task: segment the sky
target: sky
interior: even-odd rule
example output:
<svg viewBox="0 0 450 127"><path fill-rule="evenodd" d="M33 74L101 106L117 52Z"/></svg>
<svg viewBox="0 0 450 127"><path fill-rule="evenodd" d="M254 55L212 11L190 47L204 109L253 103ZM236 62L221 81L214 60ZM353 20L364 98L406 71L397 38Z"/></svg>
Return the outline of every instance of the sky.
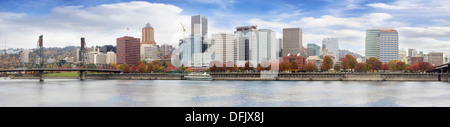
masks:
<svg viewBox="0 0 450 127"><path fill-rule="evenodd" d="M117 37L128 36L141 37L141 30L148 21L155 30L155 39L158 44L169 44L176 45L183 36L190 34L190 16L200 14L208 17L208 34L219 33L233 33L236 26L258 25L258 29L271 29L277 33L277 37L282 38L282 28L299 27L303 29L303 44L306 48L307 43L314 43L320 46L323 38L332 37L339 38L340 49L346 49L364 55L365 39L365 30L374 27L394 27L399 33L399 43L400 49L414 48L425 53L433 51L441 51L446 54L450 54L450 0L292 0L272 0L268 1L258 0L158 0L140 1L117 0L0 0L0 49L9 48L35 48L39 35L44 35L44 47L80 46L80 37L85 37L87 46L106 45L115 45ZM183 34L180 23L185 25L186 33Z"/></svg>

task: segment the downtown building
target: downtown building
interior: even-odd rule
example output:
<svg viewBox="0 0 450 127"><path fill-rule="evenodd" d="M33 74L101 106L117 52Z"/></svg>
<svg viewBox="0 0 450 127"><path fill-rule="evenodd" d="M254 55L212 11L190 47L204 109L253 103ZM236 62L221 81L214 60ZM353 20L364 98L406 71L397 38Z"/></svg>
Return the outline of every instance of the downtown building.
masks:
<svg viewBox="0 0 450 127"><path fill-rule="evenodd" d="M307 50L306 48L307 52L307 57L312 56L320 56L320 46L317 45L313 43L309 43L308 45L307 43Z"/></svg>
<svg viewBox="0 0 450 127"><path fill-rule="evenodd" d="M303 56L302 36L302 29L300 28L284 28L283 31L283 47L282 56L295 55L300 54L300 56Z"/></svg>
<svg viewBox="0 0 450 127"><path fill-rule="evenodd" d="M391 60L397 60L398 58L399 50L398 52L399 46L398 32L393 28L373 28L371 29L367 29L366 32L365 45L365 49L366 59L373 57L379 59L381 62L386 63L390 61Z"/></svg>
<svg viewBox="0 0 450 127"><path fill-rule="evenodd" d="M154 39L154 28L148 22L144 28L142 28L142 40L140 44L140 60L145 60L146 62L150 62L157 59L157 51L158 51L156 43Z"/></svg>
<svg viewBox="0 0 450 127"><path fill-rule="evenodd" d="M322 47L324 50L325 48L327 52L323 54L327 54L335 58L336 59L340 58L339 57L339 39L337 38L324 38L322 41ZM325 56L326 55L322 56L325 57ZM338 59L337 61L339 61Z"/></svg>
<svg viewBox="0 0 450 127"><path fill-rule="evenodd" d="M116 44L117 48L117 64L125 64L123 63L130 64L137 64L140 59L140 38L136 38L128 36L123 36L125 37L117 38Z"/></svg>
<svg viewBox="0 0 450 127"><path fill-rule="evenodd" d="M210 50L207 51L213 51L212 54L213 54L212 59L212 60L219 61L219 62L227 64L227 66L232 67L233 67L233 64L235 64L237 60L237 38L235 34L221 33L215 33L217 34L212 34L211 45ZM232 65L228 65L231 64L232 62Z"/></svg>
<svg viewBox="0 0 450 127"><path fill-rule="evenodd" d="M207 39L207 29L208 31L207 22L207 18L206 16L198 15L194 15L196 16L191 16L191 36L181 39L180 38L179 46L181 50L180 51L180 56L182 65L186 67L204 68L208 67L211 60L211 54L205 51L208 49L208 44L210 41L210 39Z"/></svg>
<svg viewBox="0 0 450 127"><path fill-rule="evenodd" d="M427 56L428 56L428 62L434 66L436 66L444 64L443 52L429 52Z"/></svg>
<svg viewBox="0 0 450 127"><path fill-rule="evenodd" d="M256 25L251 26L246 26L236 27L235 34L237 38L238 54L238 60L237 65L240 66L244 65L246 62L250 62L254 66L263 61L271 61L279 59L280 44L280 40L276 38L276 34L274 31L267 29L260 29L258 30Z"/></svg>

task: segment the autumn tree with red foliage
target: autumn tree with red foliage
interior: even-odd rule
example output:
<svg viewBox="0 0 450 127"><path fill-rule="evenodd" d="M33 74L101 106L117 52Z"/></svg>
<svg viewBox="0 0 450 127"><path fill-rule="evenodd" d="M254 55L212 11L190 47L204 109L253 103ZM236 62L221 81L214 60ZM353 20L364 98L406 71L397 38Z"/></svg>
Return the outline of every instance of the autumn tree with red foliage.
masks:
<svg viewBox="0 0 450 127"><path fill-rule="evenodd" d="M304 69L306 72L310 72L317 71L317 66L312 62L308 62L304 68Z"/></svg>

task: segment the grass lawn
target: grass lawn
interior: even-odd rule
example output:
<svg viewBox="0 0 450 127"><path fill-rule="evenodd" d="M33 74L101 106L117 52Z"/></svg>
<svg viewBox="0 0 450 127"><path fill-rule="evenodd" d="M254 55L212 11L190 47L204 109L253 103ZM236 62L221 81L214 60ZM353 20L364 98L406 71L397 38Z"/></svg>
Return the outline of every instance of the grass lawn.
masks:
<svg viewBox="0 0 450 127"><path fill-rule="evenodd" d="M76 77L78 76L78 72L76 71L72 71L70 72L66 72L54 73L50 73L44 74L44 76L55 77Z"/></svg>

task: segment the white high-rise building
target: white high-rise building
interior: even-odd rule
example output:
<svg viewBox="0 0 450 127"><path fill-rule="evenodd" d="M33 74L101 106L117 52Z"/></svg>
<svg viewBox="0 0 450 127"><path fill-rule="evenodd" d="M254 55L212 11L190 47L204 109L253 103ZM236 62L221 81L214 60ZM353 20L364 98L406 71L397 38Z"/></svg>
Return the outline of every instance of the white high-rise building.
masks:
<svg viewBox="0 0 450 127"><path fill-rule="evenodd" d="M238 65L244 65L249 60L255 67L259 63L264 60L269 60L269 61L278 59L279 45L279 41L276 37L276 33L274 31L267 29L263 29L257 30L257 26L244 26L242 27L237 27L235 33L237 38L238 54Z"/></svg>
<svg viewBox="0 0 450 127"><path fill-rule="evenodd" d="M328 52L327 53L327 54L332 55L336 58L339 58L339 39L337 38L324 38L322 42L322 48L326 48Z"/></svg>
<svg viewBox="0 0 450 127"><path fill-rule="evenodd" d="M219 33L215 34L212 34L211 46L210 49L213 50L214 57L213 60L219 61L223 63L227 63L230 62L235 63L237 60L237 38L235 34Z"/></svg>
<svg viewBox="0 0 450 127"><path fill-rule="evenodd" d="M140 54L141 60L146 60L144 61L150 62L156 59L157 59L157 47L151 44L144 44L140 46Z"/></svg>
<svg viewBox="0 0 450 127"><path fill-rule="evenodd" d="M384 63L386 63L391 60L398 60L398 56L399 54L398 50L399 46L398 32L393 28L387 27L380 27L378 28L367 29L366 32L366 59L371 58L369 57L374 57L378 59Z"/></svg>

